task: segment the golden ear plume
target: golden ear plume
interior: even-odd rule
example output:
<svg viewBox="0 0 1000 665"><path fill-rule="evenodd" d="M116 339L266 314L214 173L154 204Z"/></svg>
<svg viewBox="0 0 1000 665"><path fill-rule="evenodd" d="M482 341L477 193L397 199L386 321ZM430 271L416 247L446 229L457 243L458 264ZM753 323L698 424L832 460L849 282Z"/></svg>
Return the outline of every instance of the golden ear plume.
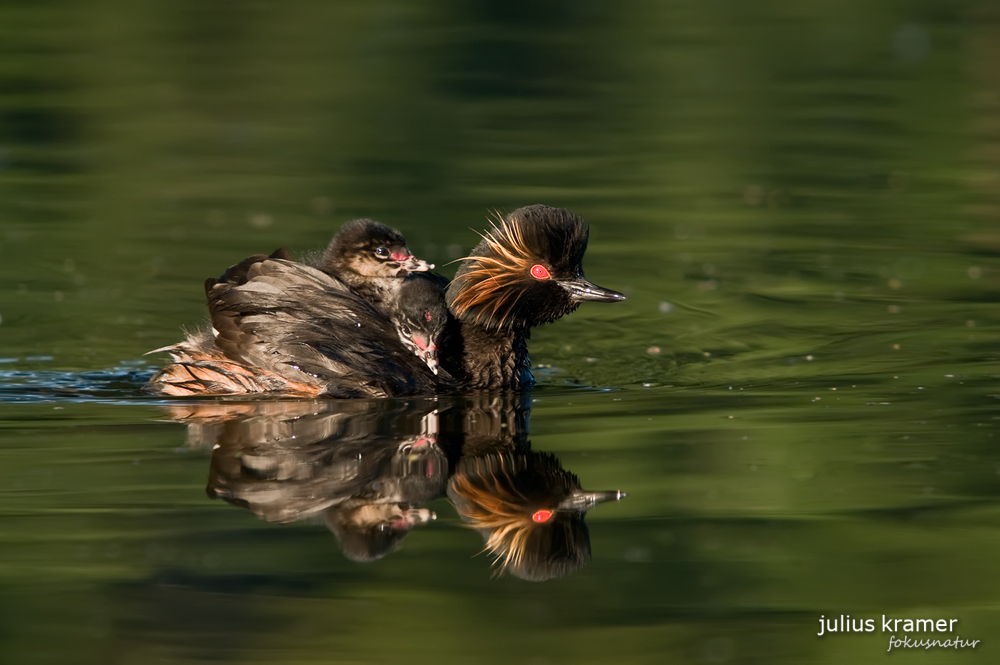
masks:
<svg viewBox="0 0 1000 665"><path fill-rule="evenodd" d="M532 264L532 256L519 225L512 220L504 218L498 211L494 211L494 217L491 221L491 229L481 235L491 255L471 255L458 261L475 262L474 266L456 278L458 292L452 303L454 314L463 320L472 309L478 309L471 322L488 327L501 327L506 324L513 310L513 306L521 297L523 290L511 288L524 280Z"/></svg>

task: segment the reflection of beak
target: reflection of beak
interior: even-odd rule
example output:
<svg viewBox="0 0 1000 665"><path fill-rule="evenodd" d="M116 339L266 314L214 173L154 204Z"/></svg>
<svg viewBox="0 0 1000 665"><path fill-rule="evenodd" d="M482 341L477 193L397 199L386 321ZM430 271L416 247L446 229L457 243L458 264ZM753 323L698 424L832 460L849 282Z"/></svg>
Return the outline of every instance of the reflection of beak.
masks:
<svg viewBox="0 0 1000 665"><path fill-rule="evenodd" d="M581 276L573 279L559 281L559 284L568 291L572 298L577 302L593 301L594 302L611 302L622 301L626 299L624 295L618 292L598 286L590 282Z"/></svg>
<svg viewBox="0 0 1000 665"><path fill-rule="evenodd" d="M423 507L422 509L411 509L406 512L405 520L413 526L420 525L436 519L436 514L432 511Z"/></svg>
<svg viewBox="0 0 1000 665"><path fill-rule="evenodd" d="M394 254L394 258L400 263L400 269L396 276L400 276L408 272L422 272L432 270L435 265L416 258L413 254L398 258Z"/></svg>
<svg viewBox="0 0 1000 665"><path fill-rule="evenodd" d="M428 509L422 509L410 508L405 510L400 514L398 512L396 517L387 523L390 528L396 531L407 531L414 527L422 525L436 519L436 514Z"/></svg>
<svg viewBox="0 0 1000 665"><path fill-rule="evenodd" d="M617 490L613 491L593 492L586 492L582 490L576 490L572 494L559 504L558 509L562 510L585 511L600 503L619 500L627 495L623 492Z"/></svg>

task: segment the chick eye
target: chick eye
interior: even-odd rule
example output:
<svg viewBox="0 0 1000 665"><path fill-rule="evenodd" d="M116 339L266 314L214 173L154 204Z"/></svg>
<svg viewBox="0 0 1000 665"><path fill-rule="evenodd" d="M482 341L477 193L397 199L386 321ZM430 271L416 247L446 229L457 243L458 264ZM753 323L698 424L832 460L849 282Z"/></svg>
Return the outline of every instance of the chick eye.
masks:
<svg viewBox="0 0 1000 665"><path fill-rule="evenodd" d="M402 333L408 337L411 336L412 332L408 325L403 325L401 328Z"/></svg>
<svg viewBox="0 0 1000 665"><path fill-rule="evenodd" d="M540 264L534 264L530 270L530 274L535 278L541 280L549 279L551 275L546 267Z"/></svg>
<svg viewBox="0 0 1000 665"><path fill-rule="evenodd" d="M380 258L388 258L390 254L389 250L385 247L378 247L375 251L376 256Z"/></svg>

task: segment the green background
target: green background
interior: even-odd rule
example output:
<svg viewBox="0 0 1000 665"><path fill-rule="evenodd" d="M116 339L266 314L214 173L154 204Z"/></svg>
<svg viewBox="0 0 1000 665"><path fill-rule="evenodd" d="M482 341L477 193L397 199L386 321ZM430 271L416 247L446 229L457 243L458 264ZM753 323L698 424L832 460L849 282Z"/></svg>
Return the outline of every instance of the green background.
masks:
<svg viewBox="0 0 1000 665"><path fill-rule="evenodd" d="M0 585L0 650L11 663L753 663L986 662L996 654L1000 611L1000 454L997 450L1000 267L1000 13L994 2L919 0L904 2L679 1L334 2L45 0L0 3ZM209 454L186 446L184 428L138 389L162 358L144 352L175 341L205 318L202 281L253 252L320 249L344 220L369 215L402 230L417 256L444 265L472 248L490 212L538 202L571 208L591 224L587 277L630 298L619 306L591 305L532 335L532 361L540 365L530 437L535 450L554 452L588 489L623 489L629 498L589 514L594 561L577 575L541 584L494 576L478 535L464 528L445 499L433 503L439 520L410 534L399 551L372 565L348 562L322 524L273 525L203 495ZM886 653L887 635L817 635L819 618L959 618L958 635L982 641L975 650Z"/></svg>

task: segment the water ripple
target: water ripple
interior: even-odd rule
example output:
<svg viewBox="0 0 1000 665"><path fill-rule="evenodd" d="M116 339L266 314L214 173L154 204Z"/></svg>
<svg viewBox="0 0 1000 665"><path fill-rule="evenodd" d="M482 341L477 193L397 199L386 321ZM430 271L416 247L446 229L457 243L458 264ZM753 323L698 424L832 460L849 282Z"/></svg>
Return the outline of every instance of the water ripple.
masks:
<svg viewBox="0 0 1000 665"><path fill-rule="evenodd" d="M109 369L83 372L61 371L13 370L0 371L0 402L41 402L64 401L74 402L99 400L128 401L144 397L140 390L153 374L154 370L145 368L141 369L123 364Z"/></svg>

